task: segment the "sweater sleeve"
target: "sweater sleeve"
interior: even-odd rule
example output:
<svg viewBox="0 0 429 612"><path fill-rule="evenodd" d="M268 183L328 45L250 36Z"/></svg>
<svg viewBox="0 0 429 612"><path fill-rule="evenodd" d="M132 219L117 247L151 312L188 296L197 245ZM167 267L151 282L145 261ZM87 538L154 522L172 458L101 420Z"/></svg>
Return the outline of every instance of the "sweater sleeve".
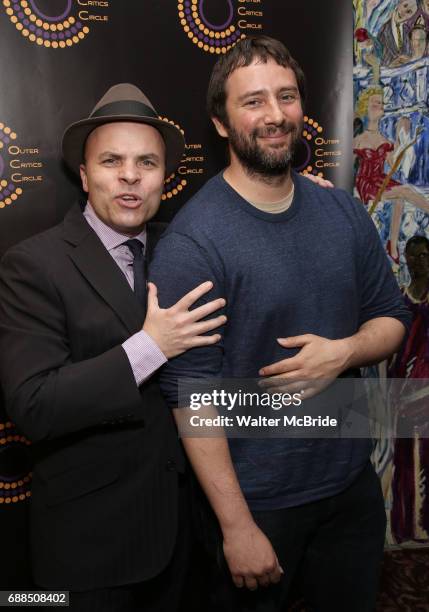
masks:
<svg viewBox="0 0 429 612"><path fill-rule="evenodd" d="M162 308L171 307L187 293L203 282L213 281L213 289L196 302L192 308L198 307L202 304L224 296L224 285L222 269L218 262L215 254L209 253L198 244L194 239L176 232L170 232L163 236L156 248L149 272L149 280L157 286L159 303ZM178 382L180 378L214 378L220 376L222 367L224 326L210 333L218 333L222 334L222 340L214 345L203 347L194 348L170 360L162 369L160 375L161 390L171 408L178 408ZM209 317L218 316L225 313L225 309L221 309Z"/></svg>
<svg viewBox="0 0 429 612"><path fill-rule="evenodd" d="M354 203L357 209L358 221L358 242L359 248L358 259L359 263L358 268L361 300L359 326L367 321L379 317L392 317L398 319L408 331L411 321L411 315L405 303L397 282L392 271L388 258L384 250L377 230L371 218L362 204L356 200Z"/></svg>

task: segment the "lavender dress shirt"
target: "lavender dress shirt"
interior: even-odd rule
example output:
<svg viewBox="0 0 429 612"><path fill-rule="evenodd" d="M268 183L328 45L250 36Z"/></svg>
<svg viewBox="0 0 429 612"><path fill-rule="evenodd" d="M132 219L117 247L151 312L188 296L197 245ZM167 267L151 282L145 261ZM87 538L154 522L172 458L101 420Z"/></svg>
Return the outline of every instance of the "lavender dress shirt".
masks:
<svg viewBox="0 0 429 612"><path fill-rule="evenodd" d="M122 345L128 357L138 387L168 360L154 341L145 331L141 330L126 340ZM133 257L128 247L123 244L130 237L119 233L104 223L96 214L90 203L88 201L83 214L87 222L95 232L124 275L131 288L134 290ZM146 230L133 237L139 239L145 246L146 240Z"/></svg>

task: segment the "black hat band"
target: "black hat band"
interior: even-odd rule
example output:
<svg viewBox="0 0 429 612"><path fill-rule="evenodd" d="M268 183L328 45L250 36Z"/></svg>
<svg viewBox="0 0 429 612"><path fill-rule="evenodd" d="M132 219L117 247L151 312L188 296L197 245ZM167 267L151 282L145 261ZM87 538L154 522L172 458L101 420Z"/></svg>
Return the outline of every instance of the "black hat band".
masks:
<svg viewBox="0 0 429 612"><path fill-rule="evenodd" d="M134 115L144 117L149 117L159 119L159 117L153 109L141 102L130 100L124 100L110 103L101 107L90 116L93 118L106 116L123 115Z"/></svg>

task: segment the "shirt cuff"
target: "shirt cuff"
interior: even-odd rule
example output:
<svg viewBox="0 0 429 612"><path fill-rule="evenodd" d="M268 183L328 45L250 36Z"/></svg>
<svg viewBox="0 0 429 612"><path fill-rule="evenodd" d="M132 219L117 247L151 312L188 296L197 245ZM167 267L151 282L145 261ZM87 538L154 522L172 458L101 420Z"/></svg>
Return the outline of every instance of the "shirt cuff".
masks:
<svg viewBox="0 0 429 612"><path fill-rule="evenodd" d="M146 380L167 361L167 359L156 343L145 331L141 330L126 340L122 345L128 357L137 385L140 386Z"/></svg>

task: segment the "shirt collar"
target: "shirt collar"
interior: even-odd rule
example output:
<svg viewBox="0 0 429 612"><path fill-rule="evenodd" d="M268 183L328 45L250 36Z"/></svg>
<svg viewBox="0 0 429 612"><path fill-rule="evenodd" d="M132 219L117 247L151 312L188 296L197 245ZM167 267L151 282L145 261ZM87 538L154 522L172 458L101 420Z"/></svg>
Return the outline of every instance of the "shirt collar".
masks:
<svg viewBox="0 0 429 612"><path fill-rule="evenodd" d="M89 201L87 201L83 214L88 223L95 232L107 250L111 251L131 238L128 236L118 232L106 224L98 217ZM141 241L145 247L146 241L146 228L144 228L142 232L132 237Z"/></svg>

